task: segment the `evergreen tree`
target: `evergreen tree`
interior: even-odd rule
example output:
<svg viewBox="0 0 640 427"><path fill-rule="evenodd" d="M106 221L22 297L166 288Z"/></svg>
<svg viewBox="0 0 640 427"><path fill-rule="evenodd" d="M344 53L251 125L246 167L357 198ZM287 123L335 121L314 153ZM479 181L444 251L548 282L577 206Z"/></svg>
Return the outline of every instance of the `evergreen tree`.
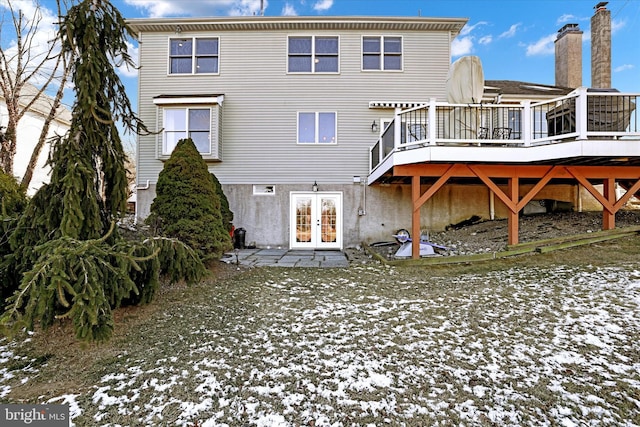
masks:
<svg viewBox="0 0 640 427"><path fill-rule="evenodd" d="M214 183L214 187L218 196L220 200L220 207L222 218L222 222L228 232L231 232L233 227L232 223L234 216L233 212L230 209L228 200L224 192L220 183L215 174L211 173L211 177Z"/></svg>
<svg viewBox="0 0 640 427"><path fill-rule="evenodd" d="M199 280L205 271L198 257L190 248L175 240L150 239L144 242L128 242L121 238L114 227L115 222L125 211L128 188L125 164L126 156L115 123L120 120L129 131L146 132L146 128L133 112L124 88L112 64L115 60L134 66L133 61L127 53L127 40L134 37L120 13L106 0L85 0L69 9L60 26L61 51L73 61L73 79L76 95L69 133L54 142L49 162L52 168L51 181L36 193L10 238L12 254L5 257L0 277L5 279L4 288L17 287L1 320L2 325L15 331L23 327L32 328L37 320L45 329L57 318L71 319L77 338L91 341L109 339L113 329L112 309L124 303L144 303L150 301L157 287L161 266L169 256L172 271L165 271L174 279Z"/></svg>
<svg viewBox="0 0 640 427"><path fill-rule="evenodd" d="M23 211L27 202L26 194L20 187L15 178L6 173L0 168L0 205L2 217L15 217Z"/></svg>
<svg viewBox="0 0 640 427"><path fill-rule="evenodd" d="M221 201L205 162L191 139L184 139L179 141L158 177L156 196L150 208L151 213L147 222L156 226L162 235L176 238L196 249L205 261L220 258L223 252L231 248L231 242L228 230L224 225L221 210Z"/></svg>
<svg viewBox="0 0 640 427"><path fill-rule="evenodd" d="M0 257L3 259L12 254L12 249L8 238L15 229L17 220L24 210L27 203L27 199L25 194L14 177L4 173L0 168L0 205L1 209L0 214ZM17 287L19 280L14 271L0 269L0 301L4 301Z"/></svg>

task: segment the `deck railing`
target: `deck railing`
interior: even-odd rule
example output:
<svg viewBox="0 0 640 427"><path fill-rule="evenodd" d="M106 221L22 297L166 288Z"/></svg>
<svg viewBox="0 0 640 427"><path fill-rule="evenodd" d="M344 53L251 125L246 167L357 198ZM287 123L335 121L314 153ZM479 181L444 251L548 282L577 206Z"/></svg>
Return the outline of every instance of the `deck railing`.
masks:
<svg viewBox="0 0 640 427"><path fill-rule="evenodd" d="M520 104L450 104L431 100L426 104L397 112L390 124L386 126L376 144L370 150L370 166L372 171L395 151L437 145L466 146L496 146L527 147L575 140L640 138L640 121L637 111L640 94L627 94L611 91L580 88L568 95L550 100L540 102L524 101Z"/></svg>

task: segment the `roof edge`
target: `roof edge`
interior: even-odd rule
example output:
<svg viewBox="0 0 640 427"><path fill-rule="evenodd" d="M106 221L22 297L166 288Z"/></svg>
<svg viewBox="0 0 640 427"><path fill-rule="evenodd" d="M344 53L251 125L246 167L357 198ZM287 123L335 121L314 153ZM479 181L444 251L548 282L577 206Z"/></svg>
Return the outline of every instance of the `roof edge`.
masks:
<svg viewBox="0 0 640 427"><path fill-rule="evenodd" d="M249 30L324 29L391 30L436 31L448 31L457 36L469 19L467 18L422 17L346 16L296 16L274 17L254 16L252 17L205 17L157 18L135 18L126 20L128 24L135 32L174 32L179 25L181 32L212 30L219 30L234 31Z"/></svg>

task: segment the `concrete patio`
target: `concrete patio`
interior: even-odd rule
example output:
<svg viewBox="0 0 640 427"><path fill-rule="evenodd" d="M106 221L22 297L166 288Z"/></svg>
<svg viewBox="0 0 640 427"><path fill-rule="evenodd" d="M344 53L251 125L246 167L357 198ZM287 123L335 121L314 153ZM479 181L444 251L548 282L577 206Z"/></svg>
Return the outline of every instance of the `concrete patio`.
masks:
<svg viewBox="0 0 640 427"><path fill-rule="evenodd" d="M306 267L329 268L349 267L349 262L344 252L337 250L295 250L272 248L257 248L253 249L239 249L226 253L222 261L229 263L237 263L240 265L254 267Z"/></svg>

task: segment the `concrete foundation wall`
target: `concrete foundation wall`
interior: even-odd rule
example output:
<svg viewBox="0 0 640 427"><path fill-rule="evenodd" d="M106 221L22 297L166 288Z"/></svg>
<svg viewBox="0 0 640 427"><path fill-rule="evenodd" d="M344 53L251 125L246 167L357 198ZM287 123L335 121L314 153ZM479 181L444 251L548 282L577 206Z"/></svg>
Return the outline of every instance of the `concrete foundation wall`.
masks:
<svg viewBox="0 0 640 427"><path fill-rule="evenodd" d="M343 247L352 247L363 242L389 241L393 239L392 235L399 229L411 229L411 186L396 184L370 187L360 183L345 185L325 185L318 183L320 192L342 192L343 201ZM289 247L290 207L290 192L311 191L311 186L307 184L295 185L276 185L272 194L254 194L253 185L242 184L222 185L234 215L234 226L246 229L246 244L254 243L259 247ZM484 219L499 219L508 217L508 210L499 198L491 193L486 186L479 184L469 185L446 185L421 207L421 228L429 232L441 231L448 225L457 223L476 215ZM603 210L598 202L584 189L575 185L549 185L536 195L535 200L549 199L573 203L573 210ZM146 189L138 189L137 217L140 221L148 216L150 206L155 196L155 184ZM530 190L531 186L522 186L520 193L522 197Z"/></svg>

